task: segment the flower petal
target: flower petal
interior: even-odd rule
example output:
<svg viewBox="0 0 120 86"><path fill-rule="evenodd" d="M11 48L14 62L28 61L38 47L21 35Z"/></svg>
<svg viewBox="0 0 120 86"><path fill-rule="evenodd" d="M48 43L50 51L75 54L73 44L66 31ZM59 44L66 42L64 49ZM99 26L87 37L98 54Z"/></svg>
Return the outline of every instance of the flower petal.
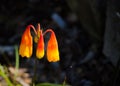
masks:
<svg viewBox="0 0 120 86"><path fill-rule="evenodd" d="M22 36L21 42L19 50L19 54L23 57L27 57L27 58L31 57L32 53L32 44L33 44L32 40L32 36L30 32L30 27L28 26Z"/></svg>
<svg viewBox="0 0 120 86"><path fill-rule="evenodd" d="M44 53L44 40L42 32L42 30L40 30L40 37L38 41L36 53L37 58L41 59L42 57L43 59Z"/></svg>
<svg viewBox="0 0 120 86"><path fill-rule="evenodd" d="M58 45L55 34L51 29L47 30L51 32L51 34L50 39L49 39L47 47L47 58L49 62L56 62L60 60L59 55Z"/></svg>

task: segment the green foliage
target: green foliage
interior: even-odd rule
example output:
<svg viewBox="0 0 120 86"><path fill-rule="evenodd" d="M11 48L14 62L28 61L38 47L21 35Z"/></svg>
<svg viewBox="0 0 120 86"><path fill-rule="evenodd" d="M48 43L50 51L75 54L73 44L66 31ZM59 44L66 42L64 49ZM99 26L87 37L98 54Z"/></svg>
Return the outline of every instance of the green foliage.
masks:
<svg viewBox="0 0 120 86"><path fill-rule="evenodd" d="M19 59L18 48L19 47L15 46L15 52L16 62L15 69L16 69L15 73L13 77L14 77L14 80L11 81L11 80L8 73L8 68L0 64L0 77L1 75L2 79L3 77L6 82L8 86L14 86L15 84L14 82L16 82L15 80L17 76L19 67ZM16 83L16 84L16 86L21 86L21 85ZM12 82L12 81L13 81L13 82Z"/></svg>
<svg viewBox="0 0 120 86"><path fill-rule="evenodd" d="M10 80L5 71L5 69L1 64L0 66L0 76L2 76L5 80L7 82L8 86L13 86L12 82Z"/></svg>
<svg viewBox="0 0 120 86"><path fill-rule="evenodd" d="M7 86L25 86L18 82L18 81L16 80L18 76L18 73L19 73L19 53L18 53L18 46L15 46L15 58L16 58L16 61L15 61L15 72L14 75L12 76L12 78L10 77L10 73L8 72L8 67L4 66L0 64L0 75L5 80L5 83L7 83ZM62 84L54 84L54 83L39 83L39 84L35 84L34 82L33 83L34 83L32 86L70 86L70 85L66 85L66 80L64 80L64 82ZM37 60L36 60L37 61ZM36 62L37 63L37 62ZM34 81L34 80L33 80Z"/></svg>
<svg viewBox="0 0 120 86"><path fill-rule="evenodd" d="M38 86L69 86L71 85L66 85L58 84L46 83L42 83L35 85Z"/></svg>

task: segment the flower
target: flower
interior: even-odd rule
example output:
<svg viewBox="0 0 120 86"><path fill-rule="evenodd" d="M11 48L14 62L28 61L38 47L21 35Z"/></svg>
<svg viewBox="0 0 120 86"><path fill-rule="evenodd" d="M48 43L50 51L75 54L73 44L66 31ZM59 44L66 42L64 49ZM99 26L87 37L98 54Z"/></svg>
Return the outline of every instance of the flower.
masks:
<svg viewBox="0 0 120 86"><path fill-rule="evenodd" d="M28 26L22 36L21 42L20 46L19 53L22 57L25 57L26 55L27 58L31 57L32 53L32 46L33 42L32 41L32 37L30 31L30 27Z"/></svg>
<svg viewBox="0 0 120 86"><path fill-rule="evenodd" d="M42 32L42 29L40 32L40 37L38 41L36 52L37 59L38 58L42 58L44 55L44 40Z"/></svg>
<svg viewBox="0 0 120 86"><path fill-rule="evenodd" d="M41 29L40 28L40 24L38 24L37 30L35 29L33 25L28 25L25 31L22 36L21 42L19 50L19 54L23 57L25 57L30 58L32 54L33 46L33 41L32 36L30 32L31 27L34 31L35 35L35 40L34 38L35 43L37 43L36 53L36 57L40 59L44 57L44 38L43 36L47 35L45 34L49 32L51 33L50 38L47 45L47 58L49 62L56 62L60 60L59 55L58 45L56 37L54 31L52 29L48 29L43 33Z"/></svg>
<svg viewBox="0 0 120 86"><path fill-rule="evenodd" d="M58 45L55 34L51 29L46 30L49 32L51 32L51 35L47 45L47 58L49 62L55 62L60 60L59 57Z"/></svg>

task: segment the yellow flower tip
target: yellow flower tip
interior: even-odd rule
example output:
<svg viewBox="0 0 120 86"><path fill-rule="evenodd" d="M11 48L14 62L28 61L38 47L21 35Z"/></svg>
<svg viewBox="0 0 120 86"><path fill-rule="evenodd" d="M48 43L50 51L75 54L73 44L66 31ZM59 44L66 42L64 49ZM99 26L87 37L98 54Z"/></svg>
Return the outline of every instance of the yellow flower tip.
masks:
<svg viewBox="0 0 120 86"><path fill-rule="evenodd" d="M40 30L40 37L38 41L36 53L37 58L41 59L42 57L43 59L44 53L44 40L42 32L42 30Z"/></svg>
<svg viewBox="0 0 120 86"><path fill-rule="evenodd" d="M49 39L47 47L47 58L49 62L56 62L60 60L59 53L57 40L55 34L52 30L49 30L51 33L50 39Z"/></svg>
<svg viewBox="0 0 120 86"><path fill-rule="evenodd" d="M30 27L27 27L22 36L22 37L19 50L19 54L23 57L25 57L30 58L32 54L32 44L33 44L32 40L32 36L30 32Z"/></svg>

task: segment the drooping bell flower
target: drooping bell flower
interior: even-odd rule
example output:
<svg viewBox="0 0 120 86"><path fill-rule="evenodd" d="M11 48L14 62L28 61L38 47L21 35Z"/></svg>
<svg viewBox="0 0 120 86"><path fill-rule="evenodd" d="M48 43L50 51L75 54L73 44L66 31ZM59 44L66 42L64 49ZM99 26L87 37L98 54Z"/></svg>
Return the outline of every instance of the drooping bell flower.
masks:
<svg viewBox="0 0 120 86"><path fill-rule="evenodd" d="M51 32L50 38L47 44L47 58L49 62L56 62L60 60L59 55L58 45L56 37L54 32L50 29L49 29L45 32Z"/></svg>
<svg viewBox="0 0 120 86"><path fill-rule="evenodd" d="M33 48L32 47L33 43L32 40L32 36L30 32L30 26L28 26L22 36L21 42L20 46L19 53L22 57L27 57L27 58L31 57Z"/></svg>
<svg viewBox="0 0 120 86"><path fill-rule="evenodd" d="M44 40L43 36L48 32L49 32L51 33L50 38L47 45L47 58L49 62L56 62L60 60L59 55L58 45L56 37L54 31L51 29L47 29L43 34L42 31L40 28L40 24L38 24L37 30L35 29L33 25L28 25L28 26L22 36L21 42L20 46L19 53L22 57L25 57L30 58L31 57L33 48L32 49L33 45L33 41L32 36L30 32L31 27L34 31L35 35L35 40L34 38L35 43L37 43L36 53L36 57L40 59L43 58L44 54Z"/></svg>
<svg viewBox="0 0 120 86"><path fill-rule="evenodd" d="M44 54L44 40L42 32L42 30L40 30L40 37L38 41L36 52L37 59L38 58L40 59L43 58Z"/></svg>

